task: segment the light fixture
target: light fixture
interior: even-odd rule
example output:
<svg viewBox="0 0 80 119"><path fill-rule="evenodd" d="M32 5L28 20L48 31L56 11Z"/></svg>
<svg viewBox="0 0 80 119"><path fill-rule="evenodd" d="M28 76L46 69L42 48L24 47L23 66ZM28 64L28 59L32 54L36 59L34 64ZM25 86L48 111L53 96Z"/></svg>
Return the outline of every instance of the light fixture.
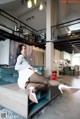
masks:
<svg viewBox="0 0 80 119"><path fill-rule="evenodd" d="M34 16L32 16L28 18L27 17L26 21L30 21L30 20L34 19Z"/></svg>
<svg viewBox="0 0 80 119"><path fill-rule="evenodd" d="M32 1L30 0L28 0L27 5L28 8L31 8L32 6Z"/></svg>
<svg viewBox="0 0 80 119"><path fill-rule="evenodd" d="M37 0L34 0L34 5L36 5L37 4Z"/></svg>
<svg viewBox="0 0 80 119"><path fill-rule="evenodd" d="M41 1L39 8L39 10L42 10L43 8L43 3Z"/></svg>
<svg viewBox="0 0 80 119"><path fill-rule="evenodd" d="M38 3L38 0L21 0L21 3L22 5L26 3L25 2L27 2L26 5L27 3L27 7L30 8L34 5L34 6L38 6L37 3L41 5L39 5L39 10L43 10L43 6L44 8L43 3L43 2Z"/></svg>

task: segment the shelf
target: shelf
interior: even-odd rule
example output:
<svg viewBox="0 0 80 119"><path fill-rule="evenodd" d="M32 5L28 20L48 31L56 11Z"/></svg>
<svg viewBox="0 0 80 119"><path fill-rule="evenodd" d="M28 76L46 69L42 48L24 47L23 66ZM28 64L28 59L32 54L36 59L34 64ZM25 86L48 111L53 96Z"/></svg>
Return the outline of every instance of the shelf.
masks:
<svg viewBox="0 0 80 119"><path fill-rule="evenodd" d="M36 111L38 111L42 106L43 108L43 105L47 103L49 100L49 99L45 97L44 99L40 99L38 103L39 104L33 103L33 104L29 106L29 111L28 109L29 112L28 113L30 114Z"/></svg>
<svg viewBox="0 0 80 119"><path fill-rule="evenodd" d="M36 112L37 111L46 104L49 100L49 91L47 90L43 91L39 91L37 94L38 104L35 103L30 101L29 99L30 103L29 101L28 112L30 116L31 114Z"/></svg>
<svg viewBox="0 0 80 119"><path fill-rule="evenodd" d="M38 101L41 100L41 99L46 97L46 99L48 94L46 94L38 98ZM35 103L31 101L29 102L29 106Z"/></svg>

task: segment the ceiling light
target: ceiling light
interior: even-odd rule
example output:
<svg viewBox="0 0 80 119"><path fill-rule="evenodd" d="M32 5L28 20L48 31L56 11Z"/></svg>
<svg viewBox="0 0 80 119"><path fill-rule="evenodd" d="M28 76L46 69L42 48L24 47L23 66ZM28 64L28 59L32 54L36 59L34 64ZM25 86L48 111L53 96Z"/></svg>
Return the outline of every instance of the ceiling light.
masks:
<svg viewBox="0 0 80 119"><path fill-rule="evenodd" d="M34 5L36 5L37 4L37 0L34 0Z"/></svg>
<svg viewBox="0 0 80 119"><path fill-rule="evenodd" d="M39 8L39 10L42 10L43 9L43 5L41 1Z"/></svg>
<svg viewBox="0 0 80 119"><path fill-rule="evenodd" d="M27 7L30 8L34 5L35 6L36 6L38 2L39 5L38 0L25 0L25 1L24 3L24 0L22 0L21 3L23 5L26 1L27 3ZM43 6L44 8L43 3L44 2L40 2L39 9L39 10L43 10Z"/></svg>
<svg viewBox="0 0 80 119"><path fill-rule="evenodd" d="M31 8L32 6L32 1L30 0L28 0L27 5L28 8Z"/></svg>

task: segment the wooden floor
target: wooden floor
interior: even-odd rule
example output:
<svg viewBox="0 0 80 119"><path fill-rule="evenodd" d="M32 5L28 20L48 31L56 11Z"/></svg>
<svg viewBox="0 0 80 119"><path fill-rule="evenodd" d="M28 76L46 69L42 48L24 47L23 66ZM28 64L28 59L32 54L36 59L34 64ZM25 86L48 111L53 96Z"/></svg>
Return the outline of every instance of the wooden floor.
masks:
<svg viewBox="0 0 80 119"><path fill-rule="evenodd" d="M64 91L64 94L60 96L57 97L56 100L51 102L47 107L48 108L43 109L40 114L36 114L33 118L34 119L80 119L80 91L76 92L78 93L71 94L68 92ZM62 81L70 85L73 85L75 87L80 87L80 76L64 76Z"/></svg>
<svg viewBox="0 0 80 119"><path fill-rule="evenodd" d="M22 90L18 87L17 83L13 83L13 84L4 85L0 86L0 105L1 105L5 107L10 110L11 110L16 113L20 115L22 115L22 116L27 118L28 114L28 97L24 90Z"/></svg>

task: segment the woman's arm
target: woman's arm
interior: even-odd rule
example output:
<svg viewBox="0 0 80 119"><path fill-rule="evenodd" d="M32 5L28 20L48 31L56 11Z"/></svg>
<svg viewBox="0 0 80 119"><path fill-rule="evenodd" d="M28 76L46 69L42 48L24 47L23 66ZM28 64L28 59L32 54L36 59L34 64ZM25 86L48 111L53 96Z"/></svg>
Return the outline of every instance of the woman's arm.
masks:
<svg viewBox="0 0 80 119"><path fill-rule="evenodd" d="M16 65L15 66L15 70L18 70L19 71L23 69L28 68L32 70L34 72L38 72L29 64L28 63L26 59L25 59L23 55L19 55L17 59Z"/></svg>
<svg viewBox="0 0 80 119"><path fill-rule="evenodd" d="M34 71L32 72L37 72L32 66L28 64L29 68L30 69Z"/></svg>
<svg viewBox="0 0 80 119"><path fill-rule="evenodd" d="M19 70L18 71L23 69L27 67L28 63L25 59L24 56L20 55L19 55L17 59L16 65L15 66L15 70Z"/></svg>

